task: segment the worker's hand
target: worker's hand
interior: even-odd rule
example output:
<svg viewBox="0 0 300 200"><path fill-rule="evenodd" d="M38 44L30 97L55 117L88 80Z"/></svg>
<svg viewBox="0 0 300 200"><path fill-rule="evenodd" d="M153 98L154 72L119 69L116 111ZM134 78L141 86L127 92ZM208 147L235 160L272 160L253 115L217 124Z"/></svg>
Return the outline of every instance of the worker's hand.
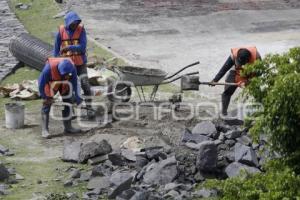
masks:
<svg viewBox="0 0 300 200"><path fill-rule="evenodd" d="M68 50L69 52L68 47L65 47L60 50L60 54L66 53Z"/></svg>
<svg viewBox="0 0 300 200"><path fill-rule="evenodd" d="M244 88L246 84L244 81L241 81L237 83L238 87Z"/></svg>
<svg viewBox="0 0 300 200"><path fill-rule="evenodd" d="M83 99L79 97L77 97L76 100L76 104L79 105L82 103Z"/></svg>
<svg viewBox="0 0 300 200"><path fill-rule="evenodd" d="M209 86L212 87L214 87L215 86L217 82L213 80L209 82Z"/></svg>
<svg viewBox="0 0 300 200"><path fill-rule="evenodd" d="M44 98L43 104L48 106L54 103L54 99L52 98L46 98L45 100Z"/></svg>

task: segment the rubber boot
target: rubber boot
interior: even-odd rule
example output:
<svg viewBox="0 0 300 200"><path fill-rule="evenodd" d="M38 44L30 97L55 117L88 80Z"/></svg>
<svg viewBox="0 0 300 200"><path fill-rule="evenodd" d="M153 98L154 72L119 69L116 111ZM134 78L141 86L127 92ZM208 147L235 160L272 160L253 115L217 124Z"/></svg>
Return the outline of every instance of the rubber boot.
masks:
<svg viewBox="0 0 300 200"><path fill-rule="evenodd" d="M72 123L71 119L69 115L70 115L70 109L69 107L65 107L65 108L66 109L62 110L62 115L64 120L63 121L64 129L64 133L69 133L71 134L80 133L81 131L82 130L78 129L72 127Z"/></svg>
<svg viewBox="0 0 300 200"><path fill-rule="evenodd" d="M42 113L42 137L45 138L49 139L51 136L49 132L48 126L49 124L49 113Z"/></svg>
<svg viewBox="0 0 300 200"><path fill-rule="evenodd" d="M81 131L81 129L77 129L73 127L72 128L72 124L71 120L65 120L63 121L64 127L64 133L69 134L73 134L80 133Z"/></svg>
<svg viewBox="0 0 300 200"><path fill-rule="evenodd" d="M228 114L227 112L231 97L231 96L224 94L222 94L222 114L223 116L227 116Z"/></svg>

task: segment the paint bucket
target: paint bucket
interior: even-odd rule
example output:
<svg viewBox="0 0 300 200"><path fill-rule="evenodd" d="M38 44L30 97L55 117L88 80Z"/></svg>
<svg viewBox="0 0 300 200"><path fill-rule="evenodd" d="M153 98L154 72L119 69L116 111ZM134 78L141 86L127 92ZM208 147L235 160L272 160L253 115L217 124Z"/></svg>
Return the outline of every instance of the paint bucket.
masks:
<svg viewBox="0 0 300 200"><path fill-rule="evenodd" d="M25 106L23 103L15 102L13 103L6 103L5 106L5 114L6 128L12 129L16 129L21 128L24 126L24 115Z"/></svg>

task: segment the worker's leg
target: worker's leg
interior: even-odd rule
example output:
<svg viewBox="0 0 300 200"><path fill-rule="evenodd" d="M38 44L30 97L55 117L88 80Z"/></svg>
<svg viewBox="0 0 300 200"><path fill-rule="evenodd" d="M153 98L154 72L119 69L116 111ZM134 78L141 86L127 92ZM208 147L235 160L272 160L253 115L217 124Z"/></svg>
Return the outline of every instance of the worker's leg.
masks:
<svg viewBox="0 0 300 200"><path fill-rule="evenodd" d="M63 102L66 103L67 103L71 106L64 106L64 110L63 108L62 113L64 128L64 133L80 133L81 131L82 130L78 129L72 127L72 122L71 118L72 118L71 112L72 98L64 98L63 96Z"/></svg>
<svg viewBox="0 0 300 200"><path fill-rule="evenodd" d="M87 69L86 65L82 65L77 67L77 73L81 83L81 87L83 91L85 98L84 100L87 107L90 108L91 108L92 98L91 93L92 95L91 90L87 74ZM89 118L93 118L94 116L94 112L90 111L92 110L87 110L87 114Z"/></svg>
<svg viewBox="0 0 300 200"><path fill-rule="evenodd" d="M222 94L222 113L223 115L227 115L227 111L230 101L231 97L237 88L237 86L228 86L226 85ZM227 76L225 81L229 83L235 83L235 70L231 70Z"/></svg>
<svg viewBox="0 0 300 200"><path fill-rule="evenodd" d="M42 137L45 138L50 138L49 127L48 129L49 125L49 115L51 107L51 103L50 105L43 103L43 105L41 111L41 118L42 122L41 120L42 130Z"/></svg>

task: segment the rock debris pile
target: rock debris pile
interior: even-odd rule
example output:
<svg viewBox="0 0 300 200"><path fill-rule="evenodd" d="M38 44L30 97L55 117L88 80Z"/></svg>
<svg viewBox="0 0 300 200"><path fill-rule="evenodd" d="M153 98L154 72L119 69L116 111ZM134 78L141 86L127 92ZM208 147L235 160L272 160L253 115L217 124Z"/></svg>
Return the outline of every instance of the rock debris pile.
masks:
<svg viewBox="0 0 300 200"><path fill-rule="evenodd" d="M76 185L80 182L87 182L87 190L82 197L84 199L97 199L103 196L113 199L125 200L166 199L186 199L206 197L210 197L218 195L218 191L201 188L196 189L196 184L212 178L224 179L230 177L234 177L239 175L242 170L248 173L261 173L261 167L270 153L265 148L266 141L262 139L259 144L254 144L248 134L247 129L243 128L240 124L236 124L218 120L219 121L203 121L199 123L190 130L186 128L182 134L181 145L170 148L165 148L161 146L156 146L144 148L131 148L125 145L121 145L120 149L112 149L111 145L104 139L100 143L92 142L73 142L65 143L62 160L83 163L87 163L93 166L92 170L85 171L74 168L70 171L69 179L65 183L65 187L70 187Z"/></svg>

